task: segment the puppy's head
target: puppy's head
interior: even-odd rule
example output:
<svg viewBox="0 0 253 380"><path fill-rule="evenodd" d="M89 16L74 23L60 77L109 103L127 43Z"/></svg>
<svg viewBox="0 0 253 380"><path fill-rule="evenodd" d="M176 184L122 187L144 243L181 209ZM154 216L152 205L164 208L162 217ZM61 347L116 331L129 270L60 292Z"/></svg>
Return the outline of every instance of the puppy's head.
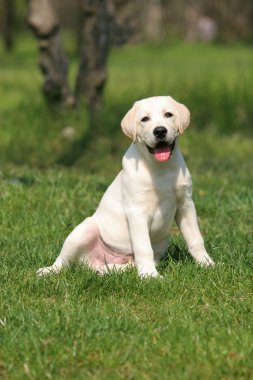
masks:
<svg viewBox="0 0 253 380"><path fill-rule="evenodd" d="M157 161L166 161L170 158L175 145L175 140L178 135L183 133L190 123L190 112L183 104L179 103L169 96L159 96L157 97L151 97L135 102L132 108L127 113L122 120L121 125L123 132L135 142L137 141L146 145L147 150L152 154Z"/></svg>

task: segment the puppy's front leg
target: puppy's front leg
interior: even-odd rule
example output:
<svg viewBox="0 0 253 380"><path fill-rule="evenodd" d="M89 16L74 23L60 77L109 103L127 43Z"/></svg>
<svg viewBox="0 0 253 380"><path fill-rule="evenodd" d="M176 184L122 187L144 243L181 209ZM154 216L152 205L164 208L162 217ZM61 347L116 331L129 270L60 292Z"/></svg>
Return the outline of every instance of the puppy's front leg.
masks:
<svg viewBox="0 0 253 380"><path fill-rule="evenodd" d="M182 234L186 242L189 252L198 263L203 266L213 266L214 262L213 261L208 254L205 248L203 239L200 232L198 225L197 216L194 203L191 197L191 192L189 189L189 193L178 202L178 206L176 215L175 219L178 227Z"/></svg>
<svg viewBox="0 0 253 380"><path fill-rule="evenodd" d="M154 257L154 253L152 247L149 235L148 222L143 214L141 214L134 212L128 212L128 221L130 233L131 240L134 254L135 262L138 272L141 277L155 277L159 276L159 275L155 267Z"/></svg>

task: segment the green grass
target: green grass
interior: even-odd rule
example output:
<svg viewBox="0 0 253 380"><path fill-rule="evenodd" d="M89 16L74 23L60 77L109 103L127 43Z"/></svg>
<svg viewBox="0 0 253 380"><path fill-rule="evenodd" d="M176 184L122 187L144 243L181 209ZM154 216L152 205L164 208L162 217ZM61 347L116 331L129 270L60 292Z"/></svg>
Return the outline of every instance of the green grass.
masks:
<svg viewBox="0 0 253 380"><path fill-rule="evenodd" d="M19 39L16 52L8 56L3 53L0 63L0 164L0 222L1 226L0 305L0 378L8 380L33 379L141 379L145 380L232 379L253 379L252 226L252 124L253 117L252 96L253 78L252 69L253 53L251 48L240 46L229 47L196 45L148 46L124 47L113 51L109 60L109 79L105 93L104 104L96 120L99 135L88 141L86 135L88 124L87 112L82 101L75 111L49 107L39 92L41 78L36 66L36 46L32 39ZM217 264L215 268L208 270L197 267L188 255L183 242L174 226L167 259L158 268L165 280L140 280L134 271L101 277L76 265L58 276L39 278L35 276L36 269L52 262L58 253L65 237L77 223L93 212L106 188L120 168L122 155L129 142L122 134L119 127L122 116L136 99L155 94L170 94L187 105L192 113L192 124L181 140L181 147L193 177L195 202L207 248ZM74 141L67 140L61 135L65 126L73 126L77 132ZM74 56L70 74L72 83L77 63Z"/></svg>

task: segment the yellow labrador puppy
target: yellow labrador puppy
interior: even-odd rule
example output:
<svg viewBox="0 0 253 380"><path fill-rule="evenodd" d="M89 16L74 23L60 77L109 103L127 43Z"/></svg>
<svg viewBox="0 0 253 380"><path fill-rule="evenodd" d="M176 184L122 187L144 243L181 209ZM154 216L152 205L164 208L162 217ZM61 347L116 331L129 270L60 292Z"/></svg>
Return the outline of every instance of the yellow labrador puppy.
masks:
<svg viewBox="0 0 253 380"><path fill-rule="evenodd" d="M123 158L123 168L105 193L94 215L86 219L67 237L59 256L52 266L39 269L37 273L41 275L53 272L58 272L65 266L76 260L80 260L96 270L102 273L111 268L122 269L134 262L140 276L159 276L155 265L167 250L170 227L174 218L186 242L189 251L197 263L206 266L214 264L207 252L198 226L197 217L192 197L192 183L190 174L178 146L178 138L190 124L190 113L186 107L168 96L158 96L137 101L124 117L121 124L122 130L133 141Z"/></svg>

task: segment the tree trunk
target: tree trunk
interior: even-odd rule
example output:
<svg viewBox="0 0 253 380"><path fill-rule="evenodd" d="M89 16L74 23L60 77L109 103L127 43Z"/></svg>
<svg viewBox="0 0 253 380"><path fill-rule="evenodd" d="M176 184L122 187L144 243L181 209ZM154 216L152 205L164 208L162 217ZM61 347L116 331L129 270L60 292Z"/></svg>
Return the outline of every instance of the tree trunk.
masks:
<svg viewBox="0 0 253 380"><path fill-rule="evenodd" d="M86 95L90 110L94 110L100 105L102 93L106 79L106 63L109 46L109 17L107 5L107 0L83 0L83 19L82 42L81 60L76 83L76 92L79 96L80 93Z"/></svg>
<svg viewBox="0 0 253 380"><path fill-rule="evenodd" d="M143 28L145 36L149 41L160 42L163 36L163 18L162 1L160 0L145 0L144 13L145 11L144 23Z"/></svg>
<svg viewBox="0 0 253 380"><path fill-rule="evenodd" d="M12 0L2 0L2 7L3 11L2 18L2 29L3 33L4 45L6 50L11 50L13 46L13 29L14 9L14 1Z"/></svg>
<svg viewBox="0 0 253 380"><path fill-rule="evenodd" d="M38 42L40 53L39 65L44 75L44 79L43 90L46 97L50 100L59 100L70 106L75 105L75 100L69 89L67 77L68 69L68 62L63 49L60 34L59 23L51 2L51 0L29 0L29 11L28 22L33 30Z"/></svg>

